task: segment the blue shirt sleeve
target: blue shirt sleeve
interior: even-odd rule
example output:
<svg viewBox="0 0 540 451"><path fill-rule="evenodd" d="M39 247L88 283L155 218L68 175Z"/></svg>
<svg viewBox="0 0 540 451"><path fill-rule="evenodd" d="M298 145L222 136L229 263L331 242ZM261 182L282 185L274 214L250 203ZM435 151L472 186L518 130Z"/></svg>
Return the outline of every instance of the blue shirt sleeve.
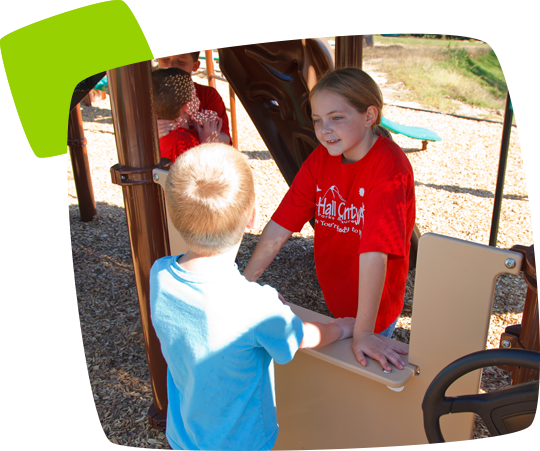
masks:
<svg viewBox="0 0 540 451"><path fill-rule="evenodd" d="M255 333L255 337L256 345L264 347L277 364L285 364L291 361L299 347L304 335L302 320L293 313L289 307L283 304L278 298L268 313L267 317L258 324Z"/></svg>

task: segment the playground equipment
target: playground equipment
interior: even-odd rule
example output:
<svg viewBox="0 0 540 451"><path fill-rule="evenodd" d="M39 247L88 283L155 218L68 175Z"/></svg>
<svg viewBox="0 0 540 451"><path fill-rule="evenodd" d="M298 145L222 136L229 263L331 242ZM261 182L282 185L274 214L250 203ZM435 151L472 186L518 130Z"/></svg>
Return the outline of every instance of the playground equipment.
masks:
<svg viewBox="0 0 540 451"><path fill-rule="evenodd" d="M92 184L84 132L81 112L79 108L74 108L70 110L68 122L68 145L73 169L73 173L79 204L80 217L83 222L88 222L92 220L97 213Z"/></svg>
<svg viewBox="0 0 540 451"><path fill-rule="evenodd" d="M506 349L522 349L540 351L540 341L538 299L538 292L536 270L534 251L534 246L527 247L516 245L509 250L521 253L523 257L523 263L522 272L527 288L526 297L521 324L508 326L503 334L501 335L500 346ZM539 379L539 369L533 370L529 368L523 368L513 366L504 365L500 368L511 372L513 384L517 384L528 381Z"/></svg>
<svg viewBox="0 0 540 451"><path fill-rule="evenodd" d="M392 121L388 119L383 116L381 120L381 124L392 132L404 135L414 139L418 139L422 140L422 150L426 150L427 148L428 141L441 141L442 139L438 134L426 128L409 126L403 125Z"/></svg>
<svg viewBox="0 0 540 451"><path fill-rule="evenodd" d="M419 242L411 337L406 369L384 374L379 364L371 360L365 368L357 364L348 339L320 349L299 352L292 362L283 366L276 365L276 392L280 433L276 448L291 449L340 448L415 444L426 443L421 405L426 389L438 372L455 359L485 348L496 276L503 272L518 274L522 267L523 254L427 233ZM163 194L158 183L163 183L167 168L160 163L157 131L150 86L150 62L144 62L107 71L119 163L111 168L113 182L122 186L126 207L126 213L154 402L149 412L150 424L164 428L167 408L166 365L150 321L149 302L149 271L156 258L182 252L182 243L175 244L174 232L168 229ZM297 165L309 154L310 136L306 129L289 121L304 120L308 109L304 97L309 85L329 61L322 45L311 39L219 50L224 72L237 92L276 160L287 181L294 177L288 164ZM471 438L474 419L472 413L442 417L442 430L447 440L463 440ZM457 380L449 390L453 394L477 392L481 373L477 370ZM293 309L302 319L328 322L330 318L294 305ZM252 81L245 74L253 70L256 65L269 81ZM351 44L347 53L337 48L337 54L354 58L359 54ZM243 53L252 59L245 65L238 63ZM257 109L262 110L261 119L256 119ZM282 124L290 129L284 132L277 124ZM275 128L273 133L265 129L265 125Z"/></svg>
<svg viewBox="0 0 540 451"><path fill-rule="evenodd" d="M365 368L357 362L351 347L351 339L335 342L323 348L302 350L287 365L275 365L276 399L280 432L274 449L332 449L427 444L424 426L440 441L439 416L449 412L444 396L447 388L461 375L448 392L454 395L478 393L482 367L504 363L539 368L540 352L522 351L521 361L512 356L513 350L499 349L497 354L489 353L482 359L468 357L464 371L457 361L459 374L447 368L431 383L448 362L485 349L497 276L502 273L518 274L522 266L523 254L429 233L420 238L414 291L410 346L382 337L382 339L409 351L403 358L406 364L404 369L385 373L377 362L370 360ZM500 395L482 394L480 400L487 397L498 409L497 427L489 428L493 435L524 429L533 422L538 394L538 382L516 386ZM474 414L463 414L443 418L442 431L448 441L467 440L473 438ZM170 255L182 254L188 249L181 236L173 227L169 226ZM304 321L330 322L331 318L292 304L293 312ZM154 181L164 188L169 171L162 169L154 169ZM467 397L468 403L461 403L464 409L472 407L482 414L491 411L476 407L476 398ZM482 415L487 424L492 425L491 415ZM454 412L469 412L455 408ZM422 411L423 399L427 410ZM437 385L442 376L443 383Z"/></svg>
<svg viewBox="0 0 540 451"><path fill-rule="evenodd" d="M471 371L495 364L513 365L528 369L537 370L540 365L540 353L531 351L517 349L509 350L500 349L480 351L463 357L453 362L441 371L429 386L426 392L422 406L424 413L424 425L427 437L430 443L439 443L445 441L439 425L439 418L443 415L451 413L474 412L481 416L492 436L496 436L519 431L525 429L531 425L534 419L538 402L539 382L535 380L505 388L494 392L475 395L467 395L456 397L445 397L445 392L458 378Z"/></svg>

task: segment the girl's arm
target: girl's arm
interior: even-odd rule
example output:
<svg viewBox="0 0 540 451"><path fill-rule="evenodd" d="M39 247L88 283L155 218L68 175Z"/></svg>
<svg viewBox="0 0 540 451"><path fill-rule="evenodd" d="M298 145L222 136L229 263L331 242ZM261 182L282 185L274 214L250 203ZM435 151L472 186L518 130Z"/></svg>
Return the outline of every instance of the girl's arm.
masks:
<svg viewBox="0 0 540 451"><path fill-rule="evenodd" d="M408 353L396 347L387 345L380 340L374 332L375 324L386 276L387 260L387 254L379 252L360 253L359 260L359 282L358 309L353 338L353 350L357 359L365 367L367 363L366 355L378 361L385 370L391 371L388 360L399 369L403 369L404 363L399 355Z"/></svg>
<svg viewBox="0 0 540 451"><path fill-rule="evenodd" d="M281 248L293 233L271 220L270 220L263 231L260 237L253 253L246 267L243 272L244 277L248 280L253 282L257 280L264 271L273 260Z"/></svg>

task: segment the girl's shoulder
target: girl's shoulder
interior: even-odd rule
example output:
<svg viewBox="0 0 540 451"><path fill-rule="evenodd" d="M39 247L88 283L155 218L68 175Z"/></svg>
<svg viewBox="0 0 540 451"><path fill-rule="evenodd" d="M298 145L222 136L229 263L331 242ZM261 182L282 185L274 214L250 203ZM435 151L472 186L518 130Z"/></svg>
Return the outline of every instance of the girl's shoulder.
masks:
<svg viewBox="0 0 540 451"><path fill-rule="evenodd" d="M312 171L321 166L323 166L328 163L328 159L331 158L328 153L327 149L320 143L309 155L302 164L303 169L308 169Z"/></svg>
<svg viewBox="0 0 540 451"><path fill-rule="evenodd" d="M380 164L395 166L412 173L412 167L404 151L396 142L389 138L379 136L379 137L376 143L376 151L374 155Z"/></svg>

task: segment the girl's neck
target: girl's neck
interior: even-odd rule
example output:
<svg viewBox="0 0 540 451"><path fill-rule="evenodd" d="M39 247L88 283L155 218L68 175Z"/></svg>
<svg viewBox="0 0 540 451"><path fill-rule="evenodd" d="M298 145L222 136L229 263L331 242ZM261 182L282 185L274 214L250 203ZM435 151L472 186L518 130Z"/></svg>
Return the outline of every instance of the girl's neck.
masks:
<svg viewBox="0 0 540 451"><path fill-rule="evenodd" d="M344 152L341 159L342 163L346 165L355 163L359 161L367 155L376 142L379 136L371 131L371 127L366 133L365 137L359 147L349 152Z"/></svg>

